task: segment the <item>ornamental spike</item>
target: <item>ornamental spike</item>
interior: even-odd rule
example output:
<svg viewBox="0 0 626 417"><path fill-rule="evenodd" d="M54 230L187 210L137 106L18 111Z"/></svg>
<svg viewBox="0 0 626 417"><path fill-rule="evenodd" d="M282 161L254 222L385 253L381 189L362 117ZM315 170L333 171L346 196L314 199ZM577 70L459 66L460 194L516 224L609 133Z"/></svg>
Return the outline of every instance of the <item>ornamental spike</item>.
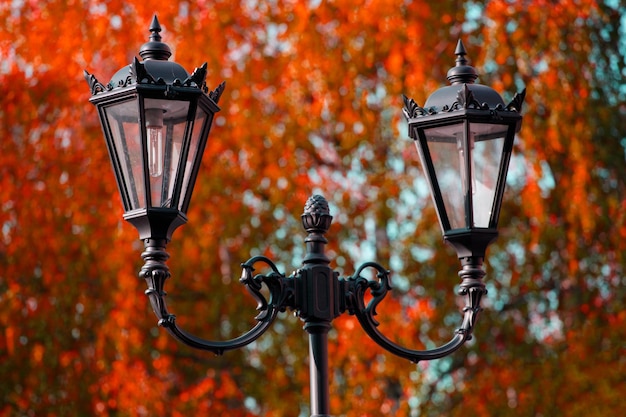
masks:
<svg viewBox="0 0 626 417"><path fill-rule="evenodd" d="M468 54L467 53L463 43L461 39L459 39L457 45L455 52L455 55L457 55L456 64L456 66L468 65L468 60L464 57Z"/></svg>
<svg viewBox="0 0 626 417"><path fill-rule="evenodd" d="M455 52L457 56L455 63L455 67L453 67L448 71L447 76L448 79L452 85L459 84L473 84L478 77L478 73L474 67L470 65L466 57L467 53L463 43L459 38Z"/></svg>
<svg viewBox="0 0 626 417"><path fill-rule="evenodd" d="M148 41L144 44L142 46L139 53L143 60L160 60L167 61L172 54L169 46L160 40L162 39L160 33L162 29L155 14L149 28L151 34Z"/></svg>
<svg viewBox="0 0 626 417"><path fill-rule="evenodd" d="M162 37L161 39L160 33L162 30L158 20L157 15L154 15L151 24L148 30L152 33L151 34L149 38L150 41L161 41Z"/></svg>

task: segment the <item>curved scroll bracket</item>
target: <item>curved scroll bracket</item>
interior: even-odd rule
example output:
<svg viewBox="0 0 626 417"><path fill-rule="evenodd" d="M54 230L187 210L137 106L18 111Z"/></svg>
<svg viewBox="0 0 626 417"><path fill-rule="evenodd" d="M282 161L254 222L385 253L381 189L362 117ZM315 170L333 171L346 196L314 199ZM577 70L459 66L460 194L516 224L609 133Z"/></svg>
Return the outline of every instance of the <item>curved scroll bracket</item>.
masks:
<svg viewBox="0 0 626 417"><path fill-rule="evenodd" d="M148 288L146 292L150 300L154 312L159 319L158 324L163 327L174 337L183 343L196 349L211 351L218 355L222 354L226 351L236 349L248 345L260 337L271 325L275 319L278 312L285 310L281 305L289 292L283 288L284 275L280 273L272 261L264 257L254 257L242 264L242 275L240 281L257 301L257 324L247 332L236 338L224 341L213 341L194 336L180 328L176 322L176 316L168 311L165 301L164 283L171 275L165 262L170 257L165 250L166 240L147 239L145 243L145 250L142 254L145 263L140 272L140 277L146 280ZM266 264L272 270L264 275L254 275L254 265L259 262ZM261 291L264 283L269 290L270 296L268 301Z"/></svg>
<svg viewBox="0 0 626 417"><path fill-rule="evenodd" d="M277 311L284 312L286 309L286 300L292 295L293 290L284 285L285 275L280 272L275 265L269 258L262 256L256 256L241 264L242 270L242 274L239 282L246 286L247 290L257 301L257 306L256 310L260 312L255 318L258 321L265 321L274 311L274 316ZM254 275L254 265L260 262L264 263L272 270L264 275L259 274ZM270 297L269 302L261 292L264 283L270 292Z"/></svg>
<svg viewBox="0 0 626 417"><path fill-rule="evenodd" d="M482 263L478 265L465 266L459 274L463 279L459 293L468 297L468 303L463 310L463 322L450 341L438 348L427 350L414 350L403 347L390 340L378 329L379 323L374 317L377 313L376 308L382 301L392 287L389 272L382 266L373 262L368 262L359 267L353 276L346 281L348 286L347 303L349 313L356 316L361 326L370 337L379 345L396 356L402 357L416 363L420 361L437 359L447 356L460 348L466 341L471 339L472 331L478 314L481 310L480 301L486 291L481 280L485 274L482 268ZM377 280L370 280L362 276L363 271L371 267L377 271ZM368 290L372 297L366 305L365 300Z"/></svg>
<svg viewBox="0 0 626 417"><path fill-rule="evenodd" d="M350 314L359 316L359 314L367 315L371 324L378 328L379 322L373 317L377 315L376 308L392 288L390 280L390 272L380 265L374 262L369 262L360 266L355 273L349 280L351 291L349 292L347 306ZM363 271L369 268L376 269L378 281L370 280L362 276ZM365 293L368 289L373 297L366 306L364 301Z"/></svg>

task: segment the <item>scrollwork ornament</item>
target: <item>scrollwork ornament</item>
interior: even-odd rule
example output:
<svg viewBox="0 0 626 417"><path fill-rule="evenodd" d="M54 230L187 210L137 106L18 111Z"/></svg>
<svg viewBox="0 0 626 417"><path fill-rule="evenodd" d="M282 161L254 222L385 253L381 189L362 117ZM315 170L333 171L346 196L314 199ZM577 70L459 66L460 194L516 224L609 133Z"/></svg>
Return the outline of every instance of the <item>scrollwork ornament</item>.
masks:
<svg viewBox="0 0 626 417"><path fill-rule="evenodd" d="M262 256L256 256L241 264L242 270L242 274L239 282L245 286L249 293L257 302L257 306L256 310L260 312L255 318L259 322L268 320L275 311L285 311L286 307L286 301L291 295L291 291L284 286L285 275L281 273L273 262L269 258ZM269 266L270 270L267 274L261 274L253 275L254 270L254 264L261 262ZM264 283L270 291L270 297L269 302L265 297L261 291Z"/></svg>
<svg viewBox="0 0 626 417"><path fill-rule="evenodd" d="M465 109L473 108L486 110L489 106L485 103L481 105L475 98L473 93L467 84L463 84L463 88L458 91L456 104L462 108Z"/></svg>
<svg viewBox="0 0 626 417"><path fill-rule="evenodd" d="M349 305L349 310L351 314L355 314L356 309L368 315L371 322L376 326L380 325L378 321L373 318L377 315L376 307L380 304L387 294L392 288L390 278L390 272L380 265L374 262L369 262L360 266L355 273L349 280L353 287L351 305ZM362 276L362 272L368 268L372 268L376 270L378 280L370 280ZM370 290L372 297L363 310L365 291Z"/></svg>
<svg viewBox="0 0 626 417"><path fill-rule="evenodd" d="M225 89L225 83L223 80L223 82L219 84L219 86L215 88L215 89L208 93L209 97L210 98L217 104L222 94Z"/></svg>
<svg viewBox="0 0 626 417"><path fill-rule="evenodd" d="M130 75L125 78L126 79L119 80L118 85L116 86L112 86L112 88L122 88L130 85L134 83L133 79L131 75Z"/></svg>
<svg viewBox="0 0 626 417"><path fill-rule="evenodd" d="M155 81L151 75L146 71L144 64L139 61L135 56L133 62L130 66L130 70L131 82L142 83L145 79L149 83L154 83Z"/></svg>
<svg viewBox="0 0 626 417"><path fill-rule="evenodd" d="M91 94L94 95L106 91L106 89L105 85L104 85L98 81L96 77L85 70L84 71L84 76L90 88Z"/></svg>
<svg viewBox="0 0 626 417"><path fill-rule="evenodd" d="M205 62L201 67L197 67L190 76L190 77L186 79L182 85L189 86L193 83L198 87L202 89L202 91L206 93L208 89L205 82L207 73L207 63Z"/></svg>
<svg viewBox="0 0 626 417"><path fill-rule="evenodd" d="M258 321L260 321L267 317L268 307L268 303L267 301L261 292L263 276L259 275L253 276L254 268L250 265L246 264L242 264L242 275L240 279L240 283L246 286L248 292L257 302L256 310L260 313L254 318Z"/></svg>
<svg viewBox="0 0 626 417"><path fill-rule="evenodd" d="M526 93L526 89L524 88L520 93L516 93L513 98L511 102L504 108L508 111L522 112L521 111L524 102Z"/></svg>
<svg viewBox="0 0 626 417"><path fill-rule="evenodd" d="M427 110L419 106L412 98L410 99L405 95L403 95L403 99L404 103L403 111L405 118L410 119L429 114L434 114L437 112L433 109Z"/></svg>

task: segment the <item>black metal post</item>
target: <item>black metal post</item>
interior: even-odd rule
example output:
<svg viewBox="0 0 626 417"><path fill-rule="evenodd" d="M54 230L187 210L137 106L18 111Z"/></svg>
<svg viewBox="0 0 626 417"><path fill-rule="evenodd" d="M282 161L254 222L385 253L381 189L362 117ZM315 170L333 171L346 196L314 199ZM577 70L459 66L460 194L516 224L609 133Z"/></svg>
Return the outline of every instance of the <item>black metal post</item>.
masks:
<svg viewBox="0 0 626 417"><path fill-rule="evenodd" d="M328 334L332 320L341 314L340 293L338 275L329 265L330 261L323 251L328 240L323 236L328 230L332 220L326 200L320 196L314 196L307 201L302 218L302 223L309 236L305 239L306 247L306 253L302 267L297 273L295 297L299 316L305 322L304 329L309 335L311 417L330 417L328 357Z"/></svg>
<svg viewBox="0 0 626 417"><path fill-rule="evenodd" d="M308 328L309 336L310 385L311 417L330 417L329 383L328 360L328 332L330 325L327 327L319 326L314 329Z"/></svg>

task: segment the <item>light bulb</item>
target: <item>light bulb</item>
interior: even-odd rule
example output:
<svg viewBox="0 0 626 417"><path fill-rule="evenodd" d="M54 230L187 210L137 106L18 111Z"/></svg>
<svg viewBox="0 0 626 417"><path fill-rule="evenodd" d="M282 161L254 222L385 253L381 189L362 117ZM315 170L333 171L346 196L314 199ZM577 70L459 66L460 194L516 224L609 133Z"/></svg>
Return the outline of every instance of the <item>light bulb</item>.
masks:
<svg viewBox="0 0 626 417"><path fill-rule="evenodd" d="M459 133L457 136L457 147L459 158L459 165L461 176L461 180L464 188L468 186L468 181L471 181L471 191L474 195L476 191L476 177L474 157L473 153L475 140L474 137L474 133L470 133L469 148L467 151L469 154L469 170L466 166L467 159L466 161L465 149L463 141L463 134ZM466 178L468 173L471 178Z"/></svg>
<svg viewBox="0 0 626 417"><path fill-rule="evenodd" d="M149 173L153 177L160 177L163 173L164 158L163 155L163 109L146 109L147 148Z"/></svg>
<svg viewBox="0 0 626 417"><path fill-rule="evenodd" d="M149 127L147 128L148 140L148 156L149 172L152 177L158 177L162 175L163 171L163 141L162 128Z"/></svg>

